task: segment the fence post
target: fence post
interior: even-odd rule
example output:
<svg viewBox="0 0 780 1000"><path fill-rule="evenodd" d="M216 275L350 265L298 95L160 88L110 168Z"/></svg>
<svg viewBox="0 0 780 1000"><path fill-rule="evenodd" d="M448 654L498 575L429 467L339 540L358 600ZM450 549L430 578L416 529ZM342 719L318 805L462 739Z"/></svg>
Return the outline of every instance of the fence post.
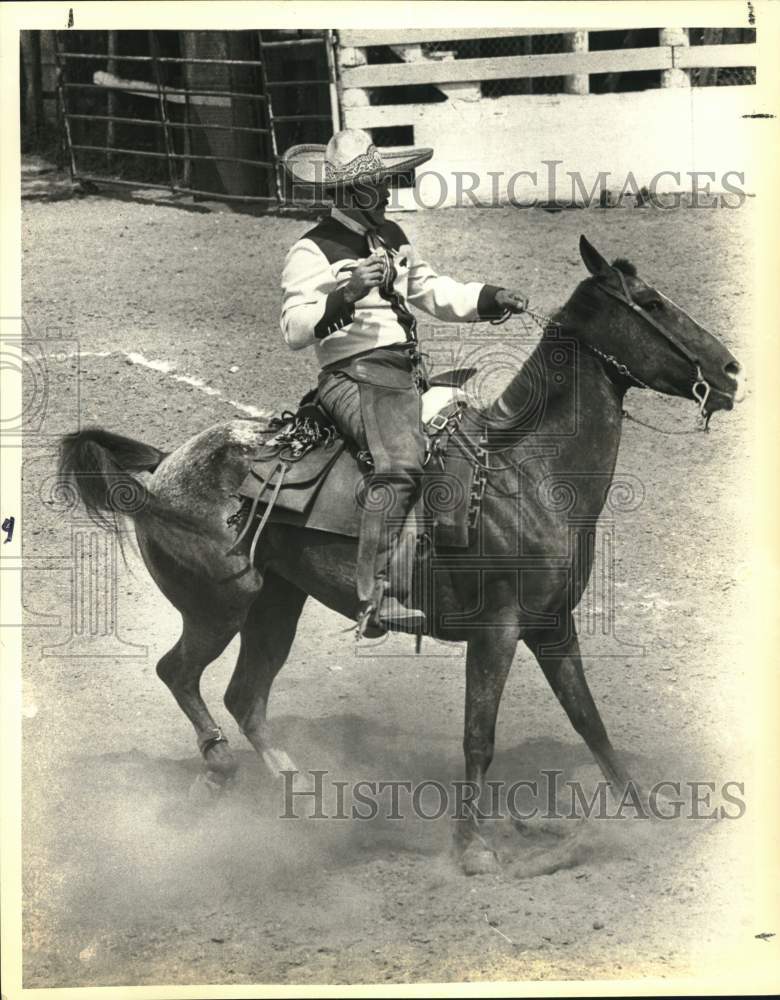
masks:
<svg viewBox="0 0 780 1000"><path fill-rule="evenodd" d="M587 30L580 30L563 36L563 52L587 52L589 48L589 39ZM589 74L573 74L564 78L564 92L570 94L585 95L589 94Z"/></svg>
<svg viewBox="0 0 780 1000"><path fill-rule="evenodd" d="M116 58L117 50L117 30L108 30L107 35L107 72L116 76L118 67ZM112 170L114 157L112 151L115 144L115 124L114 120L108 120L106 130L106 144L108 148L106 159L107 170ZM114 88L110 88L107 93L107 114L111 118L116 115L117 107L116 92Z"/></svg>
<svg viewBox="0 0 780 1000"><path fill-rule="evenodd" d="M34 145L38 138L43 122L43 107L41 67L40 35L38 31L25 30L20 32L21 52L26 81L26 89L22 123L25 131Z"/></svg>
<svg viewBox="0 0 780 1000"><path fill-rule="evenodd" d="M351 88L342 86L341 96L342 104L342 127L347 128L352 127L350 111L354 108L369 107L370 101L368 90L361 88ZM365 48L338 45L336 47L337 62L339 67L339 78L344 68L350 68L367 64L367 57Z"/></svg>
<svg viewBox="0 0 780 1000"><path fill-rule="evenodd" d="M177 194L177 180L175 162L172 155L174 153L173 140L170 134L167 106L165 97L162 70L159 57L160 53L156 32L149 30L148 35L153 70L157 93L160 119L169 178L169 184L172 194Z"/></svg>
<svg viewBox="0 0 780 1000"><path fill-rule="evenodd" d="M341 113L340 82L336 64L336 56L337 46L336 33L328 28L325 32L325 50L328 69L329 89L329 95L334 134L341 129Z"/></svg>
<svg viewBox="0 0 780 1000"><path fill-rule="evenodd" d="M687 28L661 28L659 32L659 47L670 46L674 63L675 48L689 46L689 38ZM690 78L687 72L676 66L661 71L661 88L691 87Z"/></svg>

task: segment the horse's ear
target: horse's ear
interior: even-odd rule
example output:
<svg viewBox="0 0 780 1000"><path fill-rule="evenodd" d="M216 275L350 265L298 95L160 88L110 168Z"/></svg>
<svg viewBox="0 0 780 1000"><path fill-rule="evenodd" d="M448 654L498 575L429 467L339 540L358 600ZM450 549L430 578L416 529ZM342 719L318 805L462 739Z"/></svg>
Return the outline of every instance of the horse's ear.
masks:
<svg viewBox="0 0 780 1000"><path fill-rule="evenodd" d="M583 234L580 238L579 247L582 259L591 275L595 277L600 277L605 276L610 273L612 269L608 263L586 238Z"/></svg>

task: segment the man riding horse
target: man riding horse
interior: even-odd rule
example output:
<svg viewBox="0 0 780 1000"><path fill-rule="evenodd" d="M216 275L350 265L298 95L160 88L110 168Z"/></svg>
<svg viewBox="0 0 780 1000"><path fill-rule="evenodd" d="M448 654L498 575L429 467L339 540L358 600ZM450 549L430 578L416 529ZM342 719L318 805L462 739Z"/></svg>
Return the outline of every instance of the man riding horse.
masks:
<svg viewBox="0 0 780 1000"><path fill-rule="evenodd" d="M414 169L432 157L432 149L378 150L365 131L348 129L335 134L326 146L307 145L291 147L282 160L294 182L310 185L333 198L331 214L296 242L287 255L282 276L283 300L280 326L286 342L294 351L314 345L321 370L318 382L319 401L341 432L371 456L373 467L366 496L379 496L380 502L363 502L358 552L357 583L361 625L419 632L426 618L420 610L407 607L393 590L390 563L401 525L417 500L425 456L420 395L427 385L418 349L415 318L407 306L413 305L446 322L476 322L523 311L528 303L523 294L480 282L461 283L435 272L411 247L401 227L385 217L391 177Z"/></svg>

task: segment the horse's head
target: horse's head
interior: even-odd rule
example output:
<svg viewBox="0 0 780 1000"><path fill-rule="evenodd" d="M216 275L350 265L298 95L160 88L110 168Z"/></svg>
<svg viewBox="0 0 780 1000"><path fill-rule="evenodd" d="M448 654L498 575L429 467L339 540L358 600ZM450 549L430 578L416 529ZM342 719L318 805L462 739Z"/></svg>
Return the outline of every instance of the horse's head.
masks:
<svg viewBox="0 0 780 1000"><path fill-rule="evenodd" d="M645 386L666 394L696 399L705 417L720 409L730 409L741 397L741 366L725 346L672 301L637 276L635 267L627 261L617 259L611 266L582 235L579 250L591 277L580 284L565 309L578 327L580 339L609 363L611 370L624 378L629 385Z"/></svg>

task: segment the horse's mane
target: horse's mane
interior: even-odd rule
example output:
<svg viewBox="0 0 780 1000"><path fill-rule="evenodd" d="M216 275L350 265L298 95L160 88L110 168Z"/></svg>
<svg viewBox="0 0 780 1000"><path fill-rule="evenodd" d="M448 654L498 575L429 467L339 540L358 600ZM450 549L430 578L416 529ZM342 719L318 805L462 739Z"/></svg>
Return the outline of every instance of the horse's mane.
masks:
<svg viewBox="0 0 780 1000"><path fill-rule="evenodd" d="M599 286L606 279L602 276L589 276L578 285L566 303L557 309L550 317L544 329L543 338L549 334L568 335L576 339L578 328L583 324L592 319L604 305L603 297L596 294ZM503 411L522 412L528 393L528 387L523 373L527 365L539 363L531 360L525 364L518 374L513 378L500 395L503 406L499 408L494 402L482 411L481 417L487 427L497 429L507 429L508 419ZM624 258L617 258L612 263L611 267L629 277L635 277L638 271L632 262Z"/></svg>
<svg viewBox="0 0 780 1000"><path fill-rule="evenodd" d="M618 258L613 261L611 266L615 269L621 271L628 276L635 277L637 274L637 270L634 264L630 261L624 258Z"/></svg>

